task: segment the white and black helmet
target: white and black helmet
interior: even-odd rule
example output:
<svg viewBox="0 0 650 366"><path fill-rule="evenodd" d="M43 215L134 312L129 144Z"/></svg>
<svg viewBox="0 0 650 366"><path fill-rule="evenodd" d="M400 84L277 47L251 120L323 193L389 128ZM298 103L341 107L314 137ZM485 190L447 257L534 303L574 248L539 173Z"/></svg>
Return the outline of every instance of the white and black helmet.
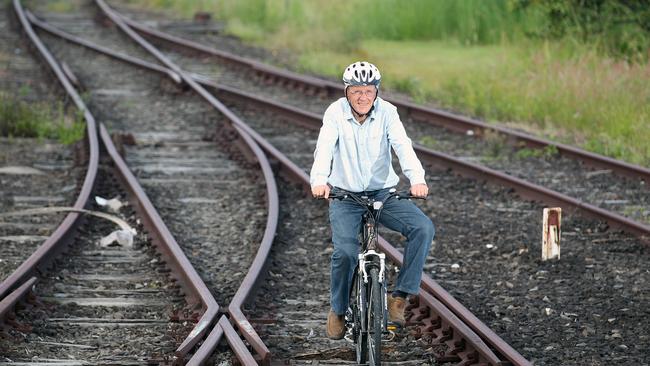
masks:
<svg viewBox="0 0 650 366"><path fill-rule="evenodd" d="M348 66L345 70L342 78L346 88L349 86L362 86L373 85L378 89L380 83L381 75L377 67L369 62L363 61L359 61Z"/></svg>

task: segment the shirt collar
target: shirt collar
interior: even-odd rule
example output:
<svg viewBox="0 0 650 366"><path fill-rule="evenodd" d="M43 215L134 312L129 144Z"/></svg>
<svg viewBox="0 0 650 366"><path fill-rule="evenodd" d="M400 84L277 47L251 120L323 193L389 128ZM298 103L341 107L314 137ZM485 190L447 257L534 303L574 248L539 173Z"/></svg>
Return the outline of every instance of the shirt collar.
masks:
<svg viewBox="0 0 650 366"><path fill-rule="evenodd" d="M346 120L358 123L354 117L352 113L352 109L349 102L348 101L345 97L342 98L343 104L343 114ZM373 105L374 107L370 114L366 120L371 121L375 119L379 103L380 98L378 96L374 101Z"/></svg>

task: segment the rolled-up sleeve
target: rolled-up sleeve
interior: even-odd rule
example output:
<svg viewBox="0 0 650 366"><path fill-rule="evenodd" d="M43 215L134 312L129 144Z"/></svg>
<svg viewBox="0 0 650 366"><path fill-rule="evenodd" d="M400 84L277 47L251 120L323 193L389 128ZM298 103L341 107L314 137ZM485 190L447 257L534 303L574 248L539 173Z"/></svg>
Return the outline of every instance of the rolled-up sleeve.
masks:
<svg viewBox="0 0 650 366"><path fill-rule="evenodd" d="M396 109L393 109L389 114L387 124L387 134L390 144L398 159L403 172L409 180L411 185L425 183L425 173L420 161L417 157L413 148L411 139L407 135Z"/></svg>
<svg viewBox="0 0 650 366"><path fill-rule="evenodd" d="M330 175L331 165L335 147L338 142L338 131L335 120L332 115L331 109L328 109L325 113L323 119L323 124L320 130L315 151L314 152L314 162L311 169L310 176L310 183L312 187L326 184Z"/></svg>

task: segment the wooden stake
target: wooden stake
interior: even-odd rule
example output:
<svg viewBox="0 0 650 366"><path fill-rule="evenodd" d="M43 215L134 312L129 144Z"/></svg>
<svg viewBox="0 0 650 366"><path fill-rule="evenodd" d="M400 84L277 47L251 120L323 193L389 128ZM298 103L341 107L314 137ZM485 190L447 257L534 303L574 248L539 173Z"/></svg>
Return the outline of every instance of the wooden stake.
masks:
<svg viewBox="0 0 650 366"><path fill-rule="evenodd" d="M560 259L560 249L561 227L561 208L545 208L543 211L543 232L542 255L542 260L546 260L554 258Z"/></svg>

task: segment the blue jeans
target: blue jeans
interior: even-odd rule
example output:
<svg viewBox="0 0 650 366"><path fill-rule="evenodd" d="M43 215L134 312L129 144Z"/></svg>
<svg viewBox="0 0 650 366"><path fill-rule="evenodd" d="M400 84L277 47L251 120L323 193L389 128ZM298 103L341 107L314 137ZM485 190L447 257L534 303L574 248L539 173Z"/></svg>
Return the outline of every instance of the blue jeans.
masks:
<svg viewBox="0 0 650 366"><path fill-rule="evenodd" d="M348 199L346 200L331 200L329 208L329 215L332 231L334 251L331 257L331 287L330 298L332 310L337 314L341 315L345 313L348 307L350 291L355 268L358 261L359 246L358 235L360 231L362 216L366 210L358 204ZM400 200L393 198L385 202L379 222L387 228L399 232L407 238L407 244L405 248L403 265L399 273L395 289L410 294L418 294L423 267L435 233L434 225L428 217L410 200ZM358 195L365 195L376 200L383 200L389 192L389 188L375 191L362 192Z"/></svg>

